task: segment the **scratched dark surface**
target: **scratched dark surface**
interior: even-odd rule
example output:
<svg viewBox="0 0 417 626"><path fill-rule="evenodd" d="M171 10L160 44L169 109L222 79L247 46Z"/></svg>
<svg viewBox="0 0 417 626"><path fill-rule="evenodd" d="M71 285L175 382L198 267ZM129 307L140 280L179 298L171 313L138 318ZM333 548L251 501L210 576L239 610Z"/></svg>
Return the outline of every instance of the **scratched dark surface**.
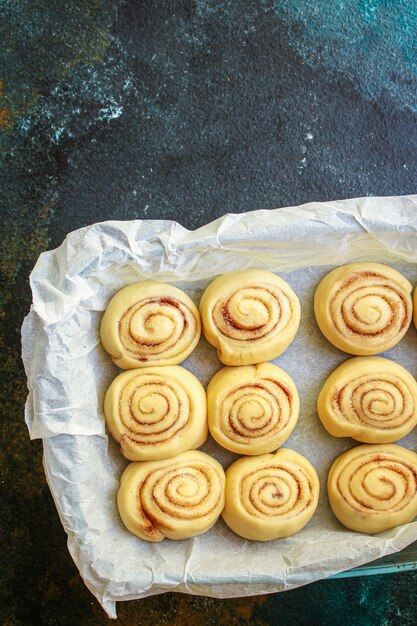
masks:
<svg viewBox="0 0 417 626"><path fill-rule="evenodd" d="M0 57L1 214L0 263L1 432L0 531L2 544L0 622L6 625L47 624L96 625L110 622L84 585L66 549L66 539L43 476L40 441L30 442L22 418L26 389L20 354L20 324L30 305L28 275L40 253L61 243L68 231L104 219L173 218L191 230L229 211L235 212L356 196L416 193L417 9L410 0L321 0L245 1L162 0L81 0L67 3L55 0L0 0ZM416 573L409 573L322 582L284 594L225 601L171 594L118 605L118 624L359 624L416 624L417 618Z"/></svg>

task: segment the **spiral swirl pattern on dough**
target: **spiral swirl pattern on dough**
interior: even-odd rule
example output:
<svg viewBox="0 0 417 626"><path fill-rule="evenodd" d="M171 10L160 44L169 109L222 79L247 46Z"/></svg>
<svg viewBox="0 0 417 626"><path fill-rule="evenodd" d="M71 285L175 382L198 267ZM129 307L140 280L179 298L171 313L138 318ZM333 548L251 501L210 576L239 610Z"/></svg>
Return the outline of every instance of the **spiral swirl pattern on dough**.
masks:
<svg viewBox="0 0 417 626"><path fill-rule="evenodd" d="M411 285L400 273L384 265L373 263L357 263L344 266L329 273L321 282L316 291L314 304L317 322L321 330L328 340L341 350L356 355L370 355L385 351L397 344L405 334L410 324L412 312Z"/></svg>
<svg viewBox="0 0 417 626"><path fill-rule="evenodd" d="M323 424L330 434L339 437L350 436L359 441L367 443L388 443L398 440L410 432L417 422L417 384L413 376L398 364L380 357L357 357L347 361L337 368L326 381L318 397L318 414Z"/></svg>
<svg viewBox="0 0 417 626"><path fill-rule="evenodd" d="M111 300L103 316L101 326L101 337L103 346L119 367L126 369L152 365L169 365L181 363L192 351L198 342L201 329L199 314L193 302L185 293L171 285L153 282L131 284L118 292Z"/></svg>
<svg viewBox="0 0 417 626"><path fill-rule="evenodd" d="M315 470L304 456L282 447L275 455L265 455L253 457L243 457L232 464L226 472L226 504L222 515L227 525L235 532L244 538L263 541L290 536L300 530L312 517L317 507L319 492L319 482Z"/></svg>
<svg viewBox="0 0 417 626"><path fill-rule="evenodd" d="M289 375L278 367L270 363L264 363L252 366L222 368L212 379L207 390L208 415L210 432L216 441L225 448L240 454L252 455L275 451L289 437L295 426L299 415L299 399L296 387Z"/></svg>
<svg viewBox="0 0 417 626"><path fill-rule="evenodd" d="M114 438L120 443L122 452L126 458L136 461L144 461L168 458L187 450L199 447L206 439L208 432L206 413L206 399L205 390L195 376L180 366L164 366L160 367L131 370L121 373L113 382L106 393L104 408L107 425Z"/></svg>
<svg viewBox="0 0 417 626"><path fill-rule="evenodd" d="M225 274L215 279L206 290L201 300L200 307L204 334L209 342L217 348L220 360L227 365L244 365L257 363L273 359L284 351L292 341L298 329L300 318L300 307L298 299L289 285L279 277L270 272L259 270L245 270Z"/></svg>
<svg viewBox="0 0 417 626"><path fill-rule="evenodd" d="M417 514L417 454L393 443L387 445L363 445L348 451L340 456L334 463L329 473L328 482L329 500L334 513L341 523L353 530L373 534L411 521Z"/></svg>
<svg viewBox="0 0 417 626"><path fill-rule="evenodd" d="M140 538L149 541L160 541L165 537L176 540L188 538L204 533L212 527L220 515L224 505L225 476L221 465L209 455L199 451L189 451L167 460L156 462L133 463L128 466L122 476L118 497L119 512L126 527Z"/></svg>

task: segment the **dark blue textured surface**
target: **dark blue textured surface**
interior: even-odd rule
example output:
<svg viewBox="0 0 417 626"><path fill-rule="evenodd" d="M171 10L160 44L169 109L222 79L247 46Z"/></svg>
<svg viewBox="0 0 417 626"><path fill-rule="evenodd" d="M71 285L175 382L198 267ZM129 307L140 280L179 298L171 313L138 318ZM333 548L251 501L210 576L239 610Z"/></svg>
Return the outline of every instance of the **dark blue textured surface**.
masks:
<svg viewBox="0 0 417 626"><path fill-rule="evenodd" d="M371 102L386 99L391 100L396 108L417 111L417 101L415 87L417 68L416 30L417 26L417 4L408 0L343 0L339 2L329 2L325 0L286 0L272 4L278 18L284 20L290 34L290 44L309 66L320 69L331 81L337 76L350 82L363 98Z"/></svg>
<svg viewBox="0 0 417 626"><path fill-rule="evenodd" d="M65 538L43 478L40 442L30 443L21 418L26 389L19 353L19 328L30 301L27 277L40 251L59 244L70 230L102 219L173 218L191 230L229 211L235 212L355 196L415 193L417 177L417 67L417 4L408 0L269 0L216 2L212 0L79 0L65 3L57 0L0 1L0 139L1 156L0 343L4 373L0 378L2 445L0 449L1 473L0 526L4 555L0 593L0 622L7 624L106 624L106 620L79 578L65 548ZM400 575L324 582L277 596L223 602L169 595L119 607L120 623L298 624L414 624L417 620L415 573Z"/></svg>

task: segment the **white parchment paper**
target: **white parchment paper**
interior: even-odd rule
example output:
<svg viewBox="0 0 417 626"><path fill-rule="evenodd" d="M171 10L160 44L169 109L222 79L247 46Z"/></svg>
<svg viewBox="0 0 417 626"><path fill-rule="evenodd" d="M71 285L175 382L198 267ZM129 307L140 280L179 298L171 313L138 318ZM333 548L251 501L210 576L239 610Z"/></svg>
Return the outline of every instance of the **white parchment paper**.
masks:
<svg viewBox="0 0 417 626"><path fill-rule="evenodd" d="M349 357L332 346L320 333L313 315L313 293L320 279L335 266L359 260L387 263L401 271L415 286L417 282L417 196L357 199L229 215L192 232L171 221L109 221L71 232L60 247L41 255L30 277L34 303L22 327L23 356L29 387L25 416L31 438L43 438L45 473L62 522L68 536L68 548L85 582L111 618L116 616L115 603L172 590L222 598L288 590L402 549L417 539L417 521L372 537L345 530L331 513L326 496L326 476L333 459L356 444L353 440L332 438L322 427L316 412L316 398L328 374ZM127 463L114 441L107 437L102 407L104 393L112 380L119 372L99 343L99 321L108 301L117 290L132 282L149 279L170 282L185 290L197 304L204 289L217 274L244 268L264 268L278 273L293 286L302 304L301 327L292 345L275 362L292 376L298 386L302 409L297 427L285 445L305 455L316 466L322 486L317 514L301 532L287 539L264 543L242 540L220 521L207 534L189 540L152 544L140 540L128 532L119 519L115 501L119 478ZM183 364L206 385L215 372L222 367L214 349L202 338L197 348ZM417 375L417 334L413 325L399 345L384 354ZM237 456L221 448L210 438L201 449L228 466ZM417 435L414 431L399 443L417 451Z"/></svg>

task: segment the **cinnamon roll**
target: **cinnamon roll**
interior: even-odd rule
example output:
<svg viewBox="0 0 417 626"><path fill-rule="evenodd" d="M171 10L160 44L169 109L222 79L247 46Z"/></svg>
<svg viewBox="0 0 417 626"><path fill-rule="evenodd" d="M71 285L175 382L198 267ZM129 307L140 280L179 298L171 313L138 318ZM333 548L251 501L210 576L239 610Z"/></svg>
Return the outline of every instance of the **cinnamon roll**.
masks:
<svg viewBox="0 0 417 626"><path fill-rule="evenodd" d="M195 376L181 366L164 366L131 370L121 373L111 384L105 396L104 409L107 425L113 437L120 443L121 451L126 458L135 461L148 461L169 458L187 450L198 448L206 440L208 433L206 411L206 397L204 388Z"/></svg>
<svg viewBox="0 0 417 626"><path fill-rule="evenodd" d="M200 303L203 331L208 341L217 348L219 358L225 365L248 365L274 359L286 349L295 337L300 321L300 305L297 297L289 285L282 279L271 272L260 270L243 270L225 274L215 279L204 292Z"/></svg>
<svg viewBox="0 0 417 626"><path fill-rule="evenodd" d="M121 518L128 530L142 539L152 542L158 542L166 537L175 540L190 538L208 531L215 523L220 515L224 505L225 476L221 465L209 455L199 451L189 451L167 460L129 464L122 476L117 498L118 507Z"/></svg>
<svg viewBox="0 0 417 626"><path fill-rule="evenodd" d="M256 365L239 367L225 367L214 376L207 388L207 397L209 428L214 439L223 447L239 454L255 455L274 451L286 441L295 427L299 414L299 398L295 384L287 373L270 362Z"/></svg>
<svg viewBox="0 0 417 626"><path fill-rule="evenodd" d="M417 454L394 443L385 445L362 445L347 451L333 463L328 478L328 494L331 507L335 515L344 526L355 531L374 534L412 521L417 514Z"/></svg>
<svg viewBox="0 0 417 626"><path fill-rule="evenodd" d="M226 501L222 516L226 524L236 533L245 539L264 541L291 536L303 528L312 517L317 507L320 487L316 471L305 457L288 449L282 448L275 453L252 457L242 457L232 464L226 472Z"/></svg>
<svg viewBox="0 0 417 626"><path fill-rule="evenodd" d="M379 357L357 357L348 360L336 369L326 381L319 395L317 406L320 419L329 433L337 437L349 437L365 443L390 443L396 441L409 433L417 423L417 384L413 376L401 366L387 359Z"/></svg>
<svg viewBox="0 0 417 626"><path fill-rule="evenodd" d="M376 354L388 350L399 342L405 334L410 324L412 315L411 284L398 272L387 266L375 263L355 263L332 270L320 283L315 294L314 305L317 322L322 332L329 341L338 348L350 354L363 356Z"/></svg>
<svg viewBox="0 0 417 626"><path fill-rule="evenodd" d="M102 345L111 356L115 364L123 369L128 369L146 366L163 365L174 365L184 361L198 344L201 328L198 310L189 297L181 290L171 285L151 281L131 284L116 293L110 301L103 316L100 330Z"/></svg>

